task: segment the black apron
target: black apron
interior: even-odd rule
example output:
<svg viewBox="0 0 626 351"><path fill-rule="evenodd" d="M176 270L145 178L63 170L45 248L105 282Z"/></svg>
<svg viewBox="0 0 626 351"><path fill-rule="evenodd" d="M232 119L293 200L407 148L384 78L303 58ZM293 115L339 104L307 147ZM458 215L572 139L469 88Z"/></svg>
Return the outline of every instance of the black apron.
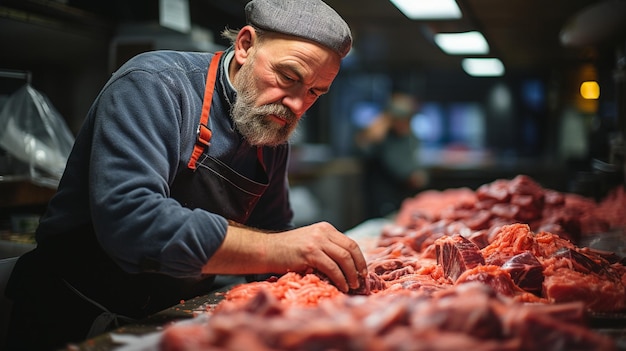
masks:
<svg viewBox="0 0 626 351"><path fill-rule="evenodd" d="M199 281L180 279L158 273L148 273L158 271L158 263L149 259L141 263L147 273L131 274L124 271L108 257L97 243L93 226L88 225L39 244L35 250L25 254L18 260L6 291L7 296L15 301L10 332L9 349L48 349L53 346L62 347L64 343L71 341L77 342L119 326L125 322L140 319L177 304L182 299L189 299L209 292L215 277L209 276ZM209 67L196 144L187 167L176 176L171 187L171 196L184 206L192 209L199 208L216 213L239 223L245 223L268 184L260 147L257 154L260 179L252 180L238 173L217 159L207 155L212 132L207 126L221 52L215 54ZM28 316L34 315L39 316L34 320Z"/></svg>
<svg viewBox="0 0 626 351"><path fill-rule="evenodd" d="M203 105L198 130L196 143L186 169L182 170L176 177L170 189L170 194L184 206L190 208L200 208L223 216L238 223L246 223L256 204L267 188L269 182L265 170L261 148L257 148L257 173L260 179L252 180L240 174L218 159L208 155L207 149L210 145L212 133L208 123L210 114L210 109L217 72L217 63L213 73L211 67L208 73ZM217 52L211 63L218 62L222 52Z"/></svg>

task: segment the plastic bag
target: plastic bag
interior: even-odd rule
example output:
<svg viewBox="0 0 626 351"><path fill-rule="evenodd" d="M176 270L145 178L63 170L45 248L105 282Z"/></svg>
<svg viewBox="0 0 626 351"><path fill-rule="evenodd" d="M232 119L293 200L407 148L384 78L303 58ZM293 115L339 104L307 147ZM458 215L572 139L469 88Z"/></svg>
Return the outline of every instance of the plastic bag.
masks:
<svg viewBox="0 0 626 351"><path fill-rule="evenodd" d="M13 176L20 176L25 177L36 183L56 187L65 168L67 160L74 142L74 137L59 112L53 107L48 98L28 84L26 84L9 96L0 109L0 145L8 154L25 163L27 167L17 168L18 174L9 174Z"/></svg>

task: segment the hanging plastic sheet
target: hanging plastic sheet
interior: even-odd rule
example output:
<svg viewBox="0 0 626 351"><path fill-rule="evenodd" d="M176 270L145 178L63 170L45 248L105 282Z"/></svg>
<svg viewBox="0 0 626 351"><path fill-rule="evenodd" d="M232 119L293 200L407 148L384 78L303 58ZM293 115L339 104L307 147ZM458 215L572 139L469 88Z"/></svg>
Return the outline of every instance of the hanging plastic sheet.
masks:
<svg viewBox="0 0 626 351"><path fill-rule="evenodd" d="M8 97L0 107L0 148L4 149L7 153L27 166L4 170L10 174L0 174L0 176L27 178L35 183L56 187L65 168L66 163L74 141L74 137L59 112L53 107L48 98L27 83Z"/></svg>

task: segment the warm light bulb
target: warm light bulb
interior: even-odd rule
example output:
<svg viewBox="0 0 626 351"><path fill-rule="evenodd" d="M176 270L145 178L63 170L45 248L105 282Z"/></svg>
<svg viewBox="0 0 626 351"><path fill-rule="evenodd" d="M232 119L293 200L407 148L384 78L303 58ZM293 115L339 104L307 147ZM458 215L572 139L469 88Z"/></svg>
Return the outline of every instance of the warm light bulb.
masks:
<svg viewBox="0 0 626 351"><path fill-rule="evenodd" d="M598 99L600 95L600 88L597 82L595 81L584 81L586 82L582 82L580 88L580 92L581 96L585 99Z"/></svg>

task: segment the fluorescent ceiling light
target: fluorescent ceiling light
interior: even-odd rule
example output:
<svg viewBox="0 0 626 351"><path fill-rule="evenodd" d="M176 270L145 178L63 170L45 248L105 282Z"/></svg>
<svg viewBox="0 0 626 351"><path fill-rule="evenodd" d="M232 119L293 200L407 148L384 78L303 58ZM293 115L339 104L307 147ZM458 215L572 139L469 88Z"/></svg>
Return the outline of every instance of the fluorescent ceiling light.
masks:
<svg viewBox="0 0 626 351"><path fill-rule="evenodd" d="M462 13L455 0L390 0L404 15L411 19L457 19L462 17Z"/></svg>
<svg viewBox="0 0 626 351"><path fill-rule="evenodd" d="M502 76L505 70L504 66L500 60L496 58L465 58L462 62L462 66L465 72L470 75L473 76L485 77L490 76Z"/></svg>
<svg viewBox="0 0 626 351"><path fill-rule="evenodd" d="M489 51L489 46L483 35L477 31L469 31L471 32L457 33L441 33L435 34L434 38L435 42L445 53L454 55L455 54L487 54Z"/></svg>

